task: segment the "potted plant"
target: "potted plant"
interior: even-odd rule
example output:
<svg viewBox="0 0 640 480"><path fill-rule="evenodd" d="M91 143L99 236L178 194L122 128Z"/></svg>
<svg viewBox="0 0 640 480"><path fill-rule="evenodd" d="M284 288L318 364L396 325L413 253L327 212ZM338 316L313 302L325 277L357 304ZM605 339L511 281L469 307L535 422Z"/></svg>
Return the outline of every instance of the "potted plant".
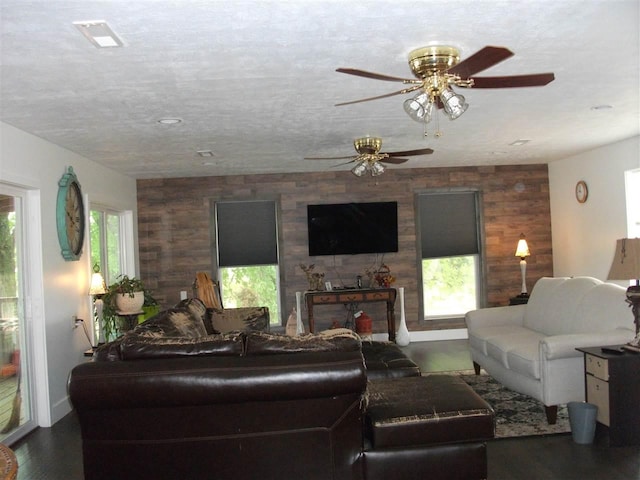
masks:
<svg viewBox="0 0 640 480"><path fill-rule="evenodd" d="M138 278L125 275L120 275L117 281L109 286L106 293L103 298L104 304L103 316L105 327L105 337L108 341L114 339L122 328L119 326L118 317L130 317L138 313L142 314L144 307L156 307L158 303L144 286L143 282Z"/></svg>

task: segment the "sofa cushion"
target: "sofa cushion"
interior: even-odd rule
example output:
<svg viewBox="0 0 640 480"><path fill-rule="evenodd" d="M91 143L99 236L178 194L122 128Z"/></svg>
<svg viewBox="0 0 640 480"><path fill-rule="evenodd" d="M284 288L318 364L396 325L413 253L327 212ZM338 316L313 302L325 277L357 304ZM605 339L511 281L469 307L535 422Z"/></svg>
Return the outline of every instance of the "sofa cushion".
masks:
<svg viewBox="0 0 640 480"><path fill-rule="evenodd" d="M480 326L473 329L469 329L468 336L469 336L468 340L471 347L485 355L487 355L487 343L493 338L504 335L518 334L529 331L529 330L518 325L499 325L497 326L490 326L482 327Z"/></svg>
<svg viewBox="0 0 640 480"><path fill-rule="evenodd" d="M234 331L257 331L268 332L270 319L268 307L241 307L237 308L233 308L217 309L213 308L209 309L212 329L222 333Z"/></svg>
<svg viewBox="0 0 640 480"><path fill-rule="evenodd" d="M137 326L134 330L137 334L156 337L181 337L196 338L207 334L204 324L201 318L195 317L187 308L173 308L161 312L148 319L144 322Z"/></svg>
<svg viewBox="0 0 640 480"><path fill-rule="evenodd" d="M175 305L175 308L180 309L186 309L196 318L200 319L203 323L207 334L221 333L214 330L211 326L210 312L200 298L186 298Z"/></svg>
<svg viewBox="0 0 640 480"><path fill-rule="evenodd" d="M540 357L540 351L539 342L531 341L528 343L519 345L510 350L507 355L507 360L510 370L539 380L541 376Z"/></svg>
<svg viewBox="0 0 640 480"><path fill-rule="evenodd" d="M576 319L576 312L581 301L595 286L601 284L600 280L589 277L563 278L544 278L538 280L533 289L524 314L524 326L547 335L554 335L572 333L575 327L574 320L581 321L581 319Z"/></svg>
<svg viewBox="0 0 640 480"><path fill-rule="evenodd" d="M295 337L283 335L272 334L261 332L248 332L246 335L246 341L245 352L247 356L271 354L313 352L348 351L358 351L361 347L360 341L351 335L347 335L328 337L321 334L309 334Z"/></svg>
<svg viewBox="0 0 640 480"><path fill-rule="evenodd" d="M497 335L487 340L486 349L487 347L487 355L497 361L506 368L512 368L509 362L509 353L515 350L519 351L526 356L531 356L525 352L530 347L536 351L534 360L538 360L538 346L540 342L544 337L543 335L520 327L521 332Z"/></svg>
<svg viewBox="0 0 640 480"><path fill-rule="evenodd" d="M228 356L242 356L244 349L244 341L242 333L223 334L202 336L193 338L175 337L151 337L129 332L123 336L120 345L121 360L129 360L207 355Z"/></svg>
<svg viewBox="0 0 640 480"><path fill-rule="evenodd" d="M394 342L364 341L362 344L362 351L367 371L368 380L384 378L396 378L412 376L420 376L420 370L418 366L404 354L398 346Z"/></svg>

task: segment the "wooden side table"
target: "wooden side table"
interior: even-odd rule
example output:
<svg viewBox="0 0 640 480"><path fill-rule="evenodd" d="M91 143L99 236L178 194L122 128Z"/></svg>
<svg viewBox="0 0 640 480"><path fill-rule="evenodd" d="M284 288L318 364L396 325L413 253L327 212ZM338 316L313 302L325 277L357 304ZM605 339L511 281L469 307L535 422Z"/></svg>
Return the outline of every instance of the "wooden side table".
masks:
<svg viewBox="0 0 640 480"><path fill-rule="evenodd" d="M394 306L397 293L395 288L379 288L375 289L357 289L343 290L321 291L310 291L304 292L308 316L309 326L309 331L313 334L315 330L314 311L314 306L320 305L351 304L378 302L386 302L387 310L387 325L389 337L389 341L395 341L395 317Z"/></svg>
<svg viewBox="0 0 640 480"><path fill-rule="evenodd" d="M620 353L608 353L603 351L601 347L577 348L577 350L584 353L585 371L585 398L587 402L594 404L598 407L597 420L598 431L603 430L608 433L609 445L614 446L640 445L640 354L628 352Z"/></svg>
<svg viewBox="0 0 640 480"><path fill-rule="evenodd" d="M117 315L123 319L122 326L122 331L128 331L133 329L138 323L138 319L139 315L143 314L143 311L135 312L128 312L116 311Z"/></svg>
<svg viewBox="0 0 640 480"><path fill-rule="evenodd" d="M515 305L527 304L529 299L529 295L527 294L520 294L520 295L513 297L512 296L509 300L509 304L510 306Z"/></svg>

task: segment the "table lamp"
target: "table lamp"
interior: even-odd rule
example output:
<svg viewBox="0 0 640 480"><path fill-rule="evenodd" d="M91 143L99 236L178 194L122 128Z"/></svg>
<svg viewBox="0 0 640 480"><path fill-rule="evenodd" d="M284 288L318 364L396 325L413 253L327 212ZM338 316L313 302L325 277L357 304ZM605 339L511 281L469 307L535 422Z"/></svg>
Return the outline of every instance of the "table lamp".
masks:
<svg viewBox="0 0 640 480"><path fill-rule="evenodd" d="M99 334L98 343L99 345L105 343L103 319L103 309L104 305L102 297L106 292L106 287L104 279L100 272L99 266L96 264L93 269L89 294L94 297L94 305L99 328Z"/></svg>
<svg viewBox="0 0 640 480"><path fill-rule="evenodd" d="M520 238L517 245L515 256L521 258L520 264L521 274L522 279L521 292L520 296L528 296L526 284L526 262L525 257L530 256L529 248L526 240L524 234L521 233Z"/></svg>
<svg viewBox="0 0 640 480"><path fill-rule="evenodd" d="M626 301L631 306L634 317L634 321L636 334L640 333L640 238L625 238L616 240L616 247L614 257L607 279L610 280L635 280L635 285L631 285L627 288L626 295Z"/></svg>

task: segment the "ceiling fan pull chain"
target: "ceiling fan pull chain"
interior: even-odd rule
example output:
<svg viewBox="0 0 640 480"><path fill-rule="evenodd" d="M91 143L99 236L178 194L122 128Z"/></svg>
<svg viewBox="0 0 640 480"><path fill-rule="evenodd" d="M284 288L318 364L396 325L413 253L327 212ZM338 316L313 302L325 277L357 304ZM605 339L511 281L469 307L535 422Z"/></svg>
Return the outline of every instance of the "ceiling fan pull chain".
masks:
<svg viewBox="0 0 640 480"><path fill-rule="evenodd" d="M439 115L437 107L435 110L435 132L434 134L435 138L439 138L442 136L442 132L440 131L439 124Z"/></svg>

